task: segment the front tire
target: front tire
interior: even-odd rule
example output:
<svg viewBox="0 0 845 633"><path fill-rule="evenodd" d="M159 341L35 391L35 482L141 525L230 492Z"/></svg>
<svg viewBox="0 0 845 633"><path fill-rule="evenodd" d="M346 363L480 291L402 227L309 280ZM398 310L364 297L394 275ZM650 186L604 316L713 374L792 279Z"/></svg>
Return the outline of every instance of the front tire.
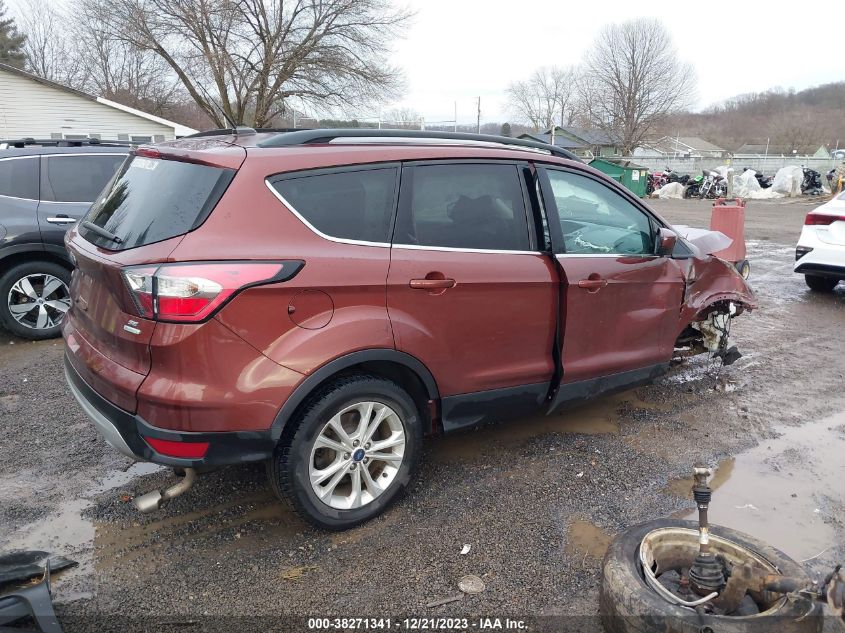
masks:
<svg viewBox="0 0 845 633"><path fill-rule="evenodd" d="M405 491L418 462L422 441L422 425L419 411L412 398L395 383L375 376L355 375L335 380L316 392L290 421L292 432L284 433L269 463L269 479L277 495L289 502L303 518L319 528L335 531L348 529L381 514Z"/></svg>
<svg viewBox="0 0 845 633"><path fill-rule="evenodd" d="M31 261L15 265L0 277L0 323L13 334L20 337L35 340L54 338L60 335L60 324L71 304L69 288L71 275L68 269L56 263L43 261Z"/></svg>
<svg viewBox="0 0 845 633"><path fill-rule="evenodd" d="M813 275L805 275L805 281L810 290L817 292L823 292L827 293L832 292L838 283L838 279L817 276Z"/></svg>

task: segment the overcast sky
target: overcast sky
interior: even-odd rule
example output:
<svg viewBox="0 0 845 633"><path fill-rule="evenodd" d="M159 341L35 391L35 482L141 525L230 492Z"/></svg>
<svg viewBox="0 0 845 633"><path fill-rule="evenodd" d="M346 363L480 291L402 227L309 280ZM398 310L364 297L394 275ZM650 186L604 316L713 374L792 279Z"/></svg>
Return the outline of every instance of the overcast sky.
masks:
<svg viewBox="0 0 845 633"><path fill-rule="evenodd" d="M475 122L475 97L481 95L482 122L509 120L504 91L509 82L527 77L536 66L576 64L603 24L643 16L661 18L673 36L680 58L693 64L698 75L698 108L742 93L760 91L776 86L800 88L845 79L845 1L793 3L755 2L661 2L602 0L590 2L535 0L409 0L417 15L404 40L396 44L394 61L405 69L409 93L402 104L423 114L428 122L453 119L454 104L457 100L459 124Z"/></svg>
<svg viewBox="0 0 845 633"><path fill-rule="evenodd" d="M555 0L401 0L417 12L403 40L397 42L391 62L405 69L407 96L399 103L389 106L409 107L423 115L429 124L453 119L456 101L459 124L476 122L476 96L481 96L482 122L512 121L503 93L509 82L528 77L537 66L577 64L603 24L642 16L659 18L669 28L681 59L694 65L698 80L697 109L742 93L765 90L777 86L799 89L828 82L845 80L845 0L786 2L660 2L605 0L586 2ZM20 9L21 0L6 0L12 10ZM49 0L64 4L67 0Z"/></svg>

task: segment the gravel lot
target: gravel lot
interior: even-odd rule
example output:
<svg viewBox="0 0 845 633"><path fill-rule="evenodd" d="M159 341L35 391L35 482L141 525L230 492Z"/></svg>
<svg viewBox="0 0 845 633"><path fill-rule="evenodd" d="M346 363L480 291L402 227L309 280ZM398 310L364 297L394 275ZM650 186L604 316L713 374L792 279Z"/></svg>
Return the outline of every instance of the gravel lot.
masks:
<svg viewBox="0 0 845 633"><path fill-rule="evenodd" d="M696 459L720 465L714 512L716 522L754 533L799 560L826 551L806 564L816 574L845 558L845 475L841 458L845 444L842 327L845 322L845 284L831 296L811 295L801 278L791 272L795 243L810 202L750 202L746 213L752 280L762 307L734 322L734 339L744 357L730 368L716 369L700 358L679 364L659 382L547 418L529 419L427 441L422 468L407 497L382 517L347 533L329 534L310 529L275 499L265 483L263 466L234 467L201 476L193 491L154 515L139 515L126 500L168 482L170 472L131 462L105 445L66 390L61 372L62 342L31 343L0 334L0 548L38 547L76 558L82 565L55 578L57 609L67 631L126 628L129 617L142 629L157 615L177 629L242 628L261 621L225 619L283 615L392 617L417 616L591 616L596 613L601 557L611 535L639 521L690 512L687 477ZM708 202L657 200L652 206L674 223L706 226L710 219ZM437 608L425 606L434 601L460 595L456 583L466 573L481 576L487 589Z"/></svg>

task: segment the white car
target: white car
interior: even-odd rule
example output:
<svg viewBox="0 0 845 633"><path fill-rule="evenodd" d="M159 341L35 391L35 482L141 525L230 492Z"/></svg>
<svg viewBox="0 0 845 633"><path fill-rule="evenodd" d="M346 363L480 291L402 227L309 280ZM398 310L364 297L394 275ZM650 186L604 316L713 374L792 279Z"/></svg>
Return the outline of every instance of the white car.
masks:
<svg viewBox="0 0 845 633"><path fill-rule="evenodd" d="M825 204L808 213L796 249L796 260L794 271L805 275L806 283L812 291L829 292L833 290L839 281L845 280L845 191Z"/></svg>

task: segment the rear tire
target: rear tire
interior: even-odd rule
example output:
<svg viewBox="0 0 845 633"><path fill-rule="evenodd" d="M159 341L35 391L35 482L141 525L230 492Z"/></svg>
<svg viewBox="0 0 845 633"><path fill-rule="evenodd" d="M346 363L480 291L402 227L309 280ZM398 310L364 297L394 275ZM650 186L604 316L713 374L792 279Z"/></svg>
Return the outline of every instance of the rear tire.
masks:
<svg viewBox="0 0 845 633"><path fill-rule="evenodd" d="M319 528L335 531L348 529L379 515L403 494L417 465L422 443L423 427L417 405L405 391L391 381L368 375L354 375L337 379L316 392L289 422L292 432L284 433L269 463L268 473L271 485L278 496L288 502L303 518ZM358 425L368 419L367 429L377 424L371 437ZM379 444L387 445L392 441L394 445L380 449ZM341 425L344 436L334 428Z"/></svg>
<svg viewBox="0 0 845 633"><path fill-rule="evenodd" d="M54 262L40 261L29 261L14 266L0 277L0 324L16 336L33 340L53 339L61 334L60 323L70 305L69 287L71 274L68 269Z"/></svg>
<svg viewBox="0 0 845 633"><path fill-rule="evenodd" d="M832 292L838 283L837 279L830 278L811 275L805 275L805 281L810 290L817 292L823 292L827 293Z"/></svg>
<svg viewBox="0 0 845 633"><path fill-rule="evenodd" d="M747 280L749 278L751 269L750 264L747 260L743 259L735 263L735 267L737 271L743 279Z"/></svg>

